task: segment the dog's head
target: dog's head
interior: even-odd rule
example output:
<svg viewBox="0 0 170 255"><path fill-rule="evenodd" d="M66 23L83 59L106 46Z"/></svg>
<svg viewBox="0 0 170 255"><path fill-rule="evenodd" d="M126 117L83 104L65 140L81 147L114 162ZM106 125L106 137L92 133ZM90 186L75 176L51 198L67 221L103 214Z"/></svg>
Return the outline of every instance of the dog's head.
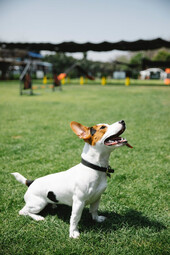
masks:
<svg viewBox="0 0 170 255"><path fill-rule="evenodd" d="M125 131L126 127L125 122L122 120L111 125L105 124L98 124L92 127L87 127L81 124L74 121L72 121L70 125L73 131L79 138L84 139L84 141L92 146L101 146L109 149L110 150L121 146L126 145L131 148L133 147L127 142L127 140L119 136Z"/></svg>

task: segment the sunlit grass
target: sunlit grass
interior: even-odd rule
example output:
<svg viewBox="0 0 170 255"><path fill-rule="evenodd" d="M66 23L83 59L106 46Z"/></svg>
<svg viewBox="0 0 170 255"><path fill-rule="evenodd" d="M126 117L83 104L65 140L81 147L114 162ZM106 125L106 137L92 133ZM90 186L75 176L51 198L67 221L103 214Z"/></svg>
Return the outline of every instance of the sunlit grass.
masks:
<svg viewBox="0 0 170 255"><path fill-rule="evenodd" d="M0 254L50 254L110 254L143 255L168 254L168 177L170 156L169 152L170 126L170 88L163 86L116 86L67 85L63 86L63 91L52 92L50 88L35 90L33 97L28 94L19 97L19 82L0 82L0 170L1 191L0 216L1 220L0 227ZM65 206L59 206L57 210L47 209L43 214L47 216L44 222L36 222L28 217L20 217L17 212L24 206L23 198L26 188L14 180L10 173L16 171L31 179L48 174L65 170L80 162L80 158L83 142L72 133L69 123L74 120L90 126L97 123L112 123L123 118L127 124L127 129L124 135L133 146L133 150L126 147L116 150L112 155L110 161L111 165L116 171L108 181L108 187L102 197L99 212L109 218L102 224L93 223L87 209L85 209L79 225L81 236L78 240L69 239L69 220L71 209Z"/></svg>

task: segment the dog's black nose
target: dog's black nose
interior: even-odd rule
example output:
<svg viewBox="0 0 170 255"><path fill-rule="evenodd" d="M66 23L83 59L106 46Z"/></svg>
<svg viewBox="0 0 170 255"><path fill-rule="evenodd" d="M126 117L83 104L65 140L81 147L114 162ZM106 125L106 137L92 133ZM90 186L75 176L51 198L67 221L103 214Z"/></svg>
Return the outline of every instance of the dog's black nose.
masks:
<svg viewBox="0 0 170 255"><path fill-rule="evenodd" d="M123 125L124 126L125 126L125 122L126 121L122 120L118 122Z"/></svg>

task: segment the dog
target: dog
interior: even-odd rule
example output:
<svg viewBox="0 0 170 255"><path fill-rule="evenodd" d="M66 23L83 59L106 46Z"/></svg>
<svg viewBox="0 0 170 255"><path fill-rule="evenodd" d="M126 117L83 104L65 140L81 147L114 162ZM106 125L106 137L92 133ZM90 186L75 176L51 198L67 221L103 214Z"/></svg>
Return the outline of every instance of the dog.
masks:
<svg viewBox="0 0 170 255"><path fill-rule="evenodd" d="M79 138L83 139L85 143L81 157L82 157L82 162L66 171L52 174L36 179L33 181L28 180L23 176L16 172L12 174L19 182L28 186L28 189L25 194L24 198L26 205L19 211L19 215L27 215L37 221L44 220L44 218L38 214L48 203L57 204L64 204L72 206L72 210L70 220L69 236L72 238L78 238L80 234L78 230L78 223L81 217L83 209L86 205L90 205L90 212L92 216L92 219L98 222L103 222L106 218L106 217L98 215L98 209L101 196L107 185L107 178L113 171L109 165L109 156L114 149L125 145L131 148L133 147L128 143L126 139L119 137L125 131L126 127L125 122L122 120L111 125L105 124L98 124L92 127L87 127L77 122L73 121L70 124L73 131Z"/></svg>

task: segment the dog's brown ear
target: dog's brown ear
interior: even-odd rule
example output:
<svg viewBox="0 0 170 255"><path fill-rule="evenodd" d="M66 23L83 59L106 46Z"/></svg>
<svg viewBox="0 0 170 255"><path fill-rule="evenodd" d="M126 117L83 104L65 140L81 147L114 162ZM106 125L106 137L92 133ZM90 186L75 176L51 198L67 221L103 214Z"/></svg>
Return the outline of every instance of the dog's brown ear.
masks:
<svg viewBox="0 0 170 255"><path fill-rule="evenodd" d="M77 122L73 121L70 123L70 125L74 133L80 138L85 140L90 139L91 135L90 132L90 128L87 127Z"/></svg>

